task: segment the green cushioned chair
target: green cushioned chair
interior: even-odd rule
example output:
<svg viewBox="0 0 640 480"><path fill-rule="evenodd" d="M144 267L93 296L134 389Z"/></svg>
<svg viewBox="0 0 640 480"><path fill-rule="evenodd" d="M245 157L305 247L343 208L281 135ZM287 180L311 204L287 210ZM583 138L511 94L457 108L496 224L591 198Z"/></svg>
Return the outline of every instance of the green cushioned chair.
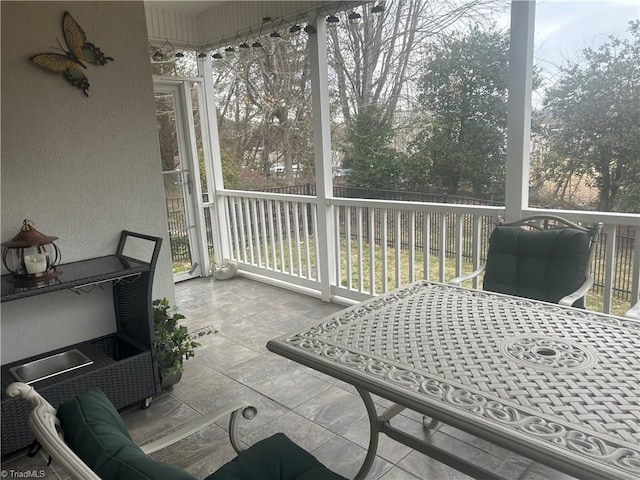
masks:
<svg viewBox="0 0 640 480"><path fill-rule="evenodd" d="M255 414L255 408L241 404L235 404L189 422L167 436L141 447L134 442L116 409L101 390L93 388L61 405L57 411L30 386L22 383L13 383L6 389L9 396L21 396L31 403L29 422L30 427L40 445L64 468L75 478L86 480L194 480L193 476L175 467L152 459L148 454L164 448L212 423L223 416L230 414L229 435L237 457L206 478L207 480L346 480L325 467L314 457L280 433L260 441L243 451L236 438L238 414L251 419Z"/></svg>
<svg viewBox="0 0 640 480"><path fill-rule="evenodd" d="M484 272L483 289L485 290L555 303L568 306L585 307L584 297L593 285L593 279L589 272L591 260L602 228L602 223L598 223L590 228L583 227L560 217L538 215L510 223L500 222L493 232L489 240L486 264L470 274L453 279L450 283L460 285L463 281L475 278Z"/></svg>

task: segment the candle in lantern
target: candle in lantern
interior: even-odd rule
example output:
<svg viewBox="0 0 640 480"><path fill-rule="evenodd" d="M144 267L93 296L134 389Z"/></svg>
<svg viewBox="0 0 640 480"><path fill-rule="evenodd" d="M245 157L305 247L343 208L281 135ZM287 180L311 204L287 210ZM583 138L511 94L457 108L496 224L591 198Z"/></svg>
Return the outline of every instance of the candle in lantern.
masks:
<svg viewBox="0 0 640 480"><path fill-rule="evenodd" d="M47 267L47 260L45 255L37 253L38 254L27 255L24 257L25 261L25 266L28 274L33 274L42 273L46 271Z"/></svg>

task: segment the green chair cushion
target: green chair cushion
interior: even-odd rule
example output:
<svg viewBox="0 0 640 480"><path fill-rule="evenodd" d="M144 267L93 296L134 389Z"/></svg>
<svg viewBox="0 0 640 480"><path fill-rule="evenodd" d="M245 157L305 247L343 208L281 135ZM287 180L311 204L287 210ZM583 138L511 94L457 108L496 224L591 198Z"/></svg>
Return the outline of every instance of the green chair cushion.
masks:
<svg viewBox="0 0 640 480"><path fill-rule="evenodd" d="M347 479L333 472L320 463L315 457L294 443L285 435L280 432L270 437L256 443L204 480L341 480Z"/></svg>
<svg viewBox="0 0 640 480"><path fill-rule="evenodd" d="M74 452L103 480L153 480L195 480L194 477L175 467L154 460L145 454L131 438L128 431L116 409L100 389L93 388L65 403L58 408L57 415L61 422L65 441Z"/></svg>
<svg viewBox="0 0 640 480"><path fill-rule="evenodd" d="M194 480L194 477L175 467L157 461L146 455L132 439L118 412L101 390L94 388L61 405L57 412L64 434L65 442L102 480ZM276 434L253 445L206 479L211 480L346 480L325 467L314 457L282 434Z"/></svg>
<svg viewBox="0 0 640 480"><path fill-rule="evenodd" d="M526 230L518 227L498 226L491 235L488 252L483 287L486 290L556 303L562 298L578 289L585 282L589 253L589 238L587 232L571 229L561 229L538 231ZM584 306L583 298L575 306Z"/></svg>

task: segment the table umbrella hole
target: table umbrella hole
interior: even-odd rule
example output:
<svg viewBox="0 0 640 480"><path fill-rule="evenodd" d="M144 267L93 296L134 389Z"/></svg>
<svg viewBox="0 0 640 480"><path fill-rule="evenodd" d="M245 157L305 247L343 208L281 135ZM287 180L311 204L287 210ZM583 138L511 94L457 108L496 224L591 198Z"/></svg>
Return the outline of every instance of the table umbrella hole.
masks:
<svg viewBox="0 0 640 480"><path fill-rule="evenodd" d="M538 355L545 356L555 356L557 352L555 350L548 348L540 348L535 351Z"/></svg>

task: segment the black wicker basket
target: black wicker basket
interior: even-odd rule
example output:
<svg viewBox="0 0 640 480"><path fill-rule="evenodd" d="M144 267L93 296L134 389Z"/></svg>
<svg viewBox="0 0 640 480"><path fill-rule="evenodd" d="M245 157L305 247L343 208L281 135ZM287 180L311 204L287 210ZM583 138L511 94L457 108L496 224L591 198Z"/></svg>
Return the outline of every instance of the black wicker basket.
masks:
<svg viewBox="0 0 640 480"><path fill-rule="evenodd" d="M93 360L91 365L35 382L31 384L44 398L55 407L92 387L100 388L117 408L122 408L144 400L158 393L159 388L154 380L155 374L151 352L142 348L130 339L125 339L123 335L115 334L37 356L14 363L2 366L1 450L3 456L7 455L30 445L34 438L29 429L28 422L29 404L22 399L8 397L5 392L8 385L16 380L9 370L13 366L42 358L76 348Z"/></svg>

